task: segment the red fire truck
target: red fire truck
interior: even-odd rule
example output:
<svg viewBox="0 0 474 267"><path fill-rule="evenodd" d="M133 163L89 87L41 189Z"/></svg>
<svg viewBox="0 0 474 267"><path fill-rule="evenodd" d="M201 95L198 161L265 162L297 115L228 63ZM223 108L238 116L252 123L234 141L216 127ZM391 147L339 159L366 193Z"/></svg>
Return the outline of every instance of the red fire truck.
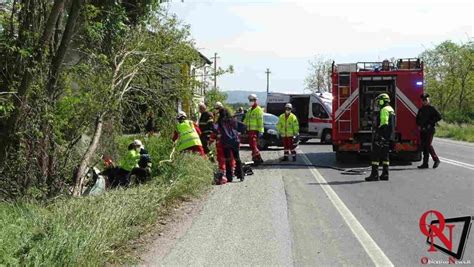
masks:
<svg viewBox="0 0 474 267"><path fill-rule="evenodd" d="M391 155L404 160L417 161L421 160L420 142L419 131L417 127L415 118L421 103L420 96L423 92L423 62L416 58L401 59L393 63L386 60L382 62L362 62L346 64L332 64L333 101L332 105L333 123L332 127L333 149L336 153L336 160L340 162L346 161L354 155L358 155L371 152L372 136L372 126L378 113L374 100L380 93L387 93L390 97L390 102L396 113L395 140L391 147Z"/></svg>

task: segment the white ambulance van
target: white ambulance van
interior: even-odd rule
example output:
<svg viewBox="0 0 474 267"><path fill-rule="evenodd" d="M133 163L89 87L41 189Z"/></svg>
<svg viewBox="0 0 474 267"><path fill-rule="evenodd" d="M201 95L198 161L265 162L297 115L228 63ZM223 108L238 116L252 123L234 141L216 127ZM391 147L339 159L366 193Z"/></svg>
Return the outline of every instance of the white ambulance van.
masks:
<svg viewBox="0 0 474 267"><path fill-rule="evenodd" d="M300 141L303 143L313 138L319 138L322 143L332 143L332 120L331 116L332 112L332 94L328 93L296 94L272 93L267 94L266 112L279 116L285 111L284 107L286 103L291 103L293 107L293 112L298 118L300 126Z"/></svg>

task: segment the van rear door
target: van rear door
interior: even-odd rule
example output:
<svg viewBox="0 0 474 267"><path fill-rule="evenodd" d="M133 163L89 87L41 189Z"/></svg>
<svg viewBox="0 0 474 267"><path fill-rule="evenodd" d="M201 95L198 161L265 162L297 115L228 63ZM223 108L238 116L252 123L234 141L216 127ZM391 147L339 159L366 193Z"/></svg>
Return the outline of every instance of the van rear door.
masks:
<svg viewBox="0 0 474 267"><path fill-rule="evenodd" d="M292 104L293 108L292 112L295 114L298 119L300 127L300 133L308 133L309 129L308 127L309 123L310 98L310 96L308 95L296 95L291 97L290 103Z"/></svg>
<svg viewBox="0 0 474 267"><path fill-rule="evenodd" d="M325 103L319 98L313 95L311 98L311 103L309 115L309 132L313 135L317 137L321 137L322 133L325 129L332 129L331 124L330 111Z"/></svg>

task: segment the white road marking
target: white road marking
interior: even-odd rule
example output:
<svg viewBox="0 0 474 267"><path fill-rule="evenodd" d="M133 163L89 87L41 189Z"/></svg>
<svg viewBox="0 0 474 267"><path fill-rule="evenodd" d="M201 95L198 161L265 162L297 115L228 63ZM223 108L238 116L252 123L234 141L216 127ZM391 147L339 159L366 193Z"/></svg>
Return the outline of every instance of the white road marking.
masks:
<svg viewBox="0 0 474 267"><path fill-rule="evenodd" d="M466 169L474 170L474 165L458 161L441 157L438 158L443 162L447 162L446 163L461 167L468 168Z"/></svg>
<svg viewBox="0 0 474 267"><path fill-rule="evenodd" d="M338 211L346 223L360 243L371 259L376 266L394 266L392 262L388 258L368 233L335 192L327 182L324 177L320 174L316 168L312 167L308 167L316 181L321 184L326 184L321 187ZM307 165L311 165L312 163L304 153L299 149L299 153Z"/></svg>

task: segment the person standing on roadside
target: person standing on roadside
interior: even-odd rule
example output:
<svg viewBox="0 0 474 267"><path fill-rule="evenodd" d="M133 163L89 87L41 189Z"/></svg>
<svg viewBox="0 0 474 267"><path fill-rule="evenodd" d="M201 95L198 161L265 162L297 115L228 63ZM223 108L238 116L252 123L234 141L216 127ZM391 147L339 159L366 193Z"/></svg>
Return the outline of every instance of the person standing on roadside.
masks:
<svg viewBox="0 0 474 267"><path fill-rule="evenodd" d="M433 168L438 168L440 161L432 145L432 142L435 131L435 126L437 122L441 120L441 114L430 103L430 98L429 94L425 93L420 96L422 100L422 106L419 110L416 117L416 123L420 129L421 147L423 154L423 160L422 165L418 166L419 169L429 168L428 162L429 160L429 156L430 154L434 162Z"/></svg>
<svg viewBox="0 0 474 267"><path fill-rule="evenodd" d="M206 106L203 102L198 105L200 114L199 121L199 127L201 131L200 139L205 153L208 156L210 151L209 146L210 136L213 130L213 127L214 117L212 113L208 111Z"/></svg>
<svg viewBox="0 0 474 267"><path fill-rule="evenodd" d="M244 127L239 127L239 124L236 119L231 116L229 111L225 108L220 103L216 103L216 109L218 110L219 114L216 126L216 130L218 138L221 143L223 148L223 152L225 159L225 171L226 177L228 182L232 182L233 178L233 171L232 160L235 160L235 173L236 177L242 181L244 180L244 174L242 169L242 165L239 152L240 148L239 131Z"/></svg>
<svg viewBox="0 0 474 267"><path fill-rule="evenodd" d="M249 141L249 145L252 151L252 159L255 164L260 164L264 162L260 154L258 147L258 139L263 135L264 131L264 126L263 117L264 113L262 108L258 105L257 101L257 97L254 93L248 96L250 108L245 115L244 122L247 128L248 137Z"/></svg>
<svg viewBox="0 0 474 267"><path fill-rule="evenodd" d="M285 106L285 113L281 114L278 121L277 126L276 126L279 133L283 137L284 155L281 161L288 161L288 158L290 151L293 157L293 161L296 161L296 152L294 143L294 139L299 135L299 124L296 115L292 113L292 104L288 102Z"/></svg>
<svg viewBox="0 0 474 267"><path fill-rule="evenodd" d="M393 139L393 135L395 130L395 114L394 110L390 105L390 98L387 93L383 93L375 98L376 105L380 108L377 121L375 124L377 127L374 133L371 154L371 165L372 169L370 175L364 179L367 181L389 180L389 155L390 143ZM381 160L382 162L383 168L381 176L378 173L378 168Z"/></svg>
<svg viewBox="0 0 474 267"><path fill-rule="evenodd" d="M211 134L210 143L216 142L215 148L216 152L216 156L217 160L218 168L221 173L225 175L226 169L226 159L224 153L224 148L223 143L221 138L218 138L219 135L218 130L218 124L217 124L219 117L220 110L224 108L223 104L220 102L216 102L214 108L214 114L215 122L213 130L213 133ZM234 170L236 165L235 161L232 155L232 153L230 157L231 159L231 166L232 170Z"/></svg>

